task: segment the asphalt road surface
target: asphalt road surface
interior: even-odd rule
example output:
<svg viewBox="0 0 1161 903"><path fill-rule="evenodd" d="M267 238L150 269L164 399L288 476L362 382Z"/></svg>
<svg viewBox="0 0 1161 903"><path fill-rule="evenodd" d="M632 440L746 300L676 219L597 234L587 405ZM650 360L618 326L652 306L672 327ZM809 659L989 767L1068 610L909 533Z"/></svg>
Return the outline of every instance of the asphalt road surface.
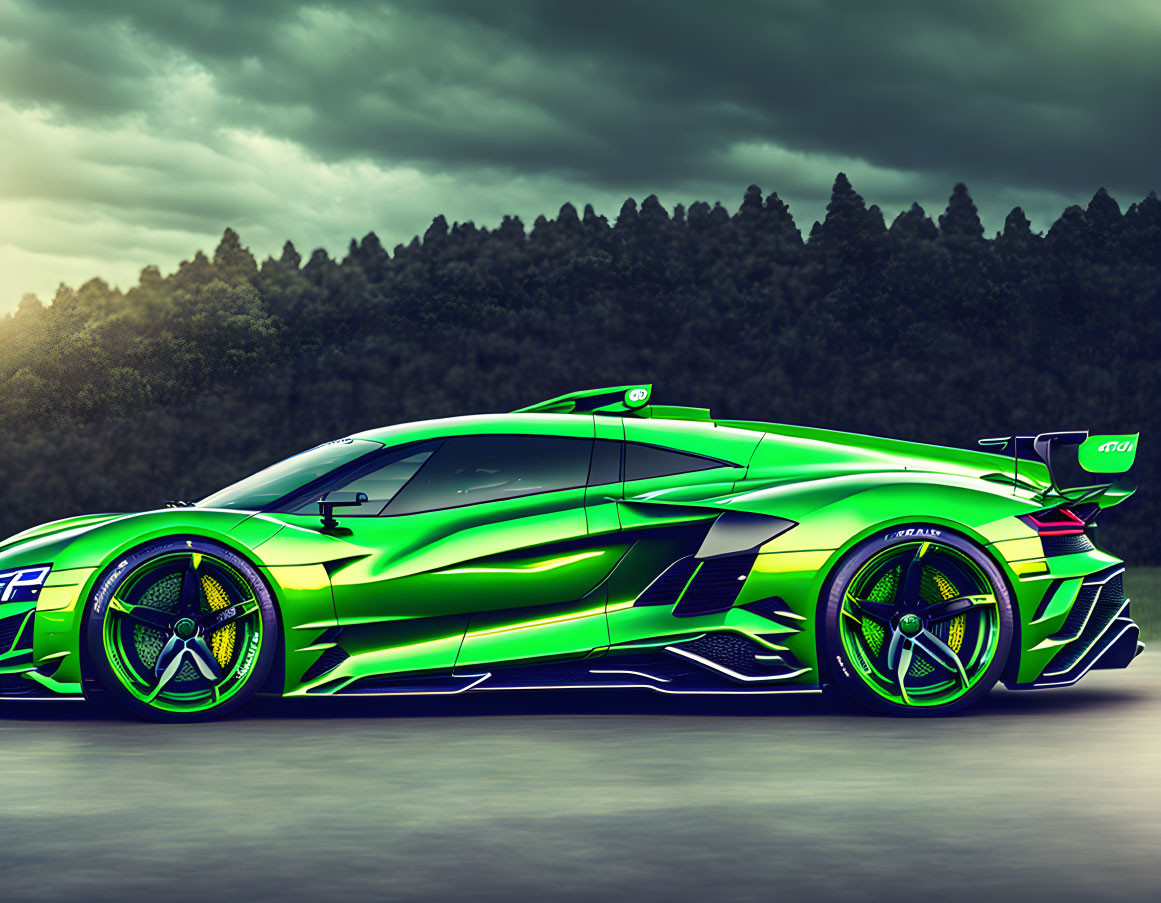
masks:
<svg viewBox="0 0 1161 903"><path fill-rule="evenodd" d="M7 704L0 708L0 900L519 900L701 900L1080 901L1161 900L1161 653L1146 653L1126 672L1095 672L1074 689L1017 694L999 690L967 716L919 722L866 716L815 695L729 701L602 693L481 694L453 699L293 704L264 701L226 722L181 727L96 719L79 704Z"/></svg>

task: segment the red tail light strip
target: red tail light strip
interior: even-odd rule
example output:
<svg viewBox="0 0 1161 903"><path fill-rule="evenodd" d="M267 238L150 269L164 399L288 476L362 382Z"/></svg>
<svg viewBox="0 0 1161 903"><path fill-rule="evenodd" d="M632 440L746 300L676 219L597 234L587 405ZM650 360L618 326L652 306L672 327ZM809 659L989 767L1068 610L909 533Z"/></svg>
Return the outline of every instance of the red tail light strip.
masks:
<svg viewBox="0 0 1161 903"><path fill-rule="evenodd" d="M1057 508L1047 512L1043 512L1040 516L1028 515L1028 519L1041 536L1078 535L1084 532L1085 522L1071 511L1066 508Z"/></svg>

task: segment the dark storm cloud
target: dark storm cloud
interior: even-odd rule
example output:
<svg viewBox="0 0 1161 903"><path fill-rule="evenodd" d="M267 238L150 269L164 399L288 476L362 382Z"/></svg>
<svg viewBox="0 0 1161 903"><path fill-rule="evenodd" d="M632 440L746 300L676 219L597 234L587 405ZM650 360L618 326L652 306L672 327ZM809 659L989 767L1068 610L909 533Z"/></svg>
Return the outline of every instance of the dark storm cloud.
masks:
<svg viewBox="0 0 1161 903"><path fill-rule="evenodd" d="M1082 0L980 0L964 3L841 0L677 2L557 2L441 0L419 4L232 2L169 3L72 1L25 8L28 46L66 57L69 69L35 83L44 100L74 115L133 109L132 76L154 56L178 53L205 68L223 98L222 119L296 141L326 159L367 158L445 170L490 166L526 173L548 172L602 186L750 180L762 174L740 172L727 151L741 143L767 143L802 153L862 158L879 167L923 173L946 185L959 179L1072 193L1107 183L1138 194L1154 184L1161 137L1156 56L1161 22L1154 3L1097 4ZM99 59L90 46L76 57L58 36L64 32L110 36L116 52ZM25 79L19 97L32 101L34 85ZM142 83L139 104L157 103Z"/></svg>
<svg viewBox="0 0 1161 903"><path fill-rule="evenodd" d="M238 229L259 255L277 251L285 238L340 254L351 236L375 229L388 246L422 232L435 214L492 225L505 214L552 215L565 200L614 216L625 196L658 193L666 204L719 199L734 207L752 181L781 194L804 230L822 213L838 169L890 217L916 200L937 215L955 182L967 181L990 231L1019 203L1042 230L1070 203L1083 203L1103 184L1126 205L1158 186L1161 8L1156 0L768 0L585 0L426 0L418 2L255 0L0 0L0 314L30 289L48 295L62 278L75 284L95 274L130 285L145 262L171 267L197 247L211 247L227 223Z"/></svg>
<svg viewBox="0 0 1161 903"><path fill-rule="evenodd" d="M685 9L671 3L481 4L463 0L443 0L441 9L503 33L565 70L576 60L595 61L606 77L594 87L607 95L629 94L640 122L596 116L585 121L590 128L621 139L638 160L666 172L668 159L696 160L732 142L763 140L798 150L860 156L879 166L986 178L1061 190L1091 188L1095 179L1137 186L1153 183L1161 141L1159 47L1161 20L1156 3L1104 4L1033 0L964 3L833 1L772 4L752 2L697 4ZM694 128L654 130L668 113L678 122L704 115ZM601 178L614 177L618 169L598 164Z"/></svg>

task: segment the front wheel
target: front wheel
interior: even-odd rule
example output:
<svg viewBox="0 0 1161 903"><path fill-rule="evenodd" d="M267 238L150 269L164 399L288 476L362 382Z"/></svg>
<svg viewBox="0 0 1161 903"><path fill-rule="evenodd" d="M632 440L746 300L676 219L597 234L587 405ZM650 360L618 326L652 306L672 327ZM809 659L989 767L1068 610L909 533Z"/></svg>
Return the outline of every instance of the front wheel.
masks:
<svg viewBox="0 0 1161 903"><path fill-rule="evenodd" d="M1012 604L1006 583L993 561L971 541L941 528L915 527L889 531L860 543L844 559L829 582L823 605L823 652L835 682L855 700L878 711L901 715L938 715L958 711L980 700L990 691L1003 671L1013 636Z"/></svg>
<svg viewBox="0 0 1161 903"><path fill-rule="evenodd" d="M98 581L86 627L89 662L109 698L142 717L158 721L183 722L206 720L227 713L248 701L265 681L273 661L277 637L277 620L271 595L255 568L235 552L219 544L195 538L156 541L119 559Z"/></svg>

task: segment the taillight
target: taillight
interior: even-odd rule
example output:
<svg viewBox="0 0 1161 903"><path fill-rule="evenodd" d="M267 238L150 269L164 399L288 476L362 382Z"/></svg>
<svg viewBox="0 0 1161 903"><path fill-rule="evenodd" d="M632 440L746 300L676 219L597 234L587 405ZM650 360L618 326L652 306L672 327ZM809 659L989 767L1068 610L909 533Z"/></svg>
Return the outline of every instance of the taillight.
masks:
<svg viewBox="0 0 1161 903"><path fill-rule="evenodd" d="M1078 535L1085 533L1086 522L1069 508L1061 506L1049 510L1023 516L1022 519L1036 530L1040 536L1055 536Z"/></svg>

